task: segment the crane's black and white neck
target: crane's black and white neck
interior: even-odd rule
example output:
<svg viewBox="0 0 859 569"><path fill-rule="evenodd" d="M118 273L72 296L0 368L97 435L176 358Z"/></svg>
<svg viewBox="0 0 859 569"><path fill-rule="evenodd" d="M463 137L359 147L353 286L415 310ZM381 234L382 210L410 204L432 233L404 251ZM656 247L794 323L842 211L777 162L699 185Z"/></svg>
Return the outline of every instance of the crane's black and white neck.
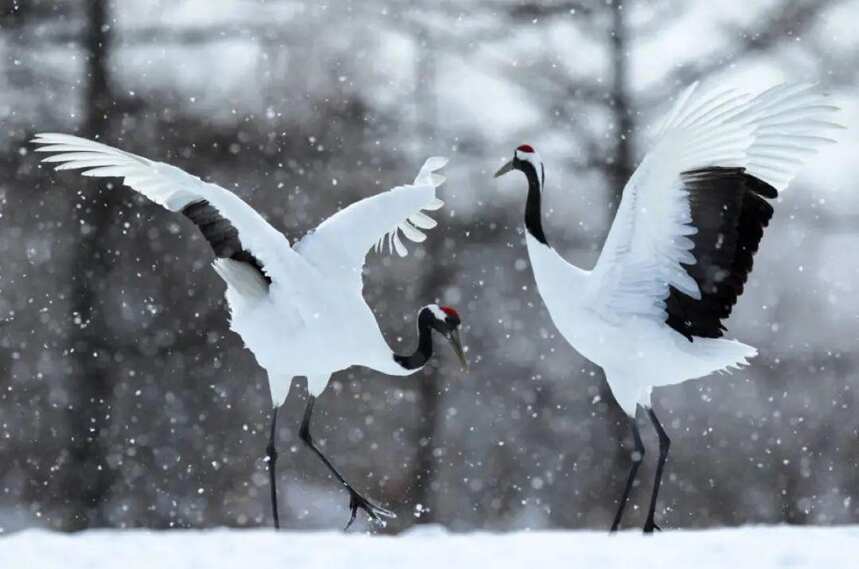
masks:
<svg viewBox="0 0 859 569"><path fill-rule="evenodd" d="M407 373L412 373L424 367L433 355L433 330L448 341L464 368L468 366L460 340L459 331L461 320L456 310L448 306L439 306L434 303L421 308L418 313L417 320L418 341L414 351L407 354L392 353L392 360Z"/></svg>
<svg viewBox="0 0 859 569"><path fill-rule="evenodd" d="M528 191L526 199L525 218L525 226L528 233L541 244L548 246L542 223L542 194L545 183L545 170L543 162L538 153L529 145L521 145L515 150L513 159L500 168L495 174L496 178L501 176L513 170L518 170L526 175L528 186Z"/></svg>

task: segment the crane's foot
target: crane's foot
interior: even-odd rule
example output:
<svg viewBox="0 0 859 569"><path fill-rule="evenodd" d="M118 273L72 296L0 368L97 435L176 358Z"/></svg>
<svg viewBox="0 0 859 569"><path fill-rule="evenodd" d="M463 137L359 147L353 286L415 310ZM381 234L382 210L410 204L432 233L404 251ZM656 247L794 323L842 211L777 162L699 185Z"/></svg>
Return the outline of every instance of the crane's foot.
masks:
<svg viewBox="0 0 859 569"><path fill-rule="evenodd" d="M369 500L350 487L347 487L350 494L350 501L349 506L351 513L350 518L344 529L345 532L349 529L355 520L358 509L363 510L368 516L371 522L380 526L384 526L387 519L392 519L397 517L395 513L373 503Z"/></svg>
<svg viewBox="0 0 859 569"><path fill-rule="evenodd" d="M658 531L662 531L661 527L660 527L652 520L648 520L645 524L644 529L643 527L643 532L647 534L653 534L654 530Z"/></svg>

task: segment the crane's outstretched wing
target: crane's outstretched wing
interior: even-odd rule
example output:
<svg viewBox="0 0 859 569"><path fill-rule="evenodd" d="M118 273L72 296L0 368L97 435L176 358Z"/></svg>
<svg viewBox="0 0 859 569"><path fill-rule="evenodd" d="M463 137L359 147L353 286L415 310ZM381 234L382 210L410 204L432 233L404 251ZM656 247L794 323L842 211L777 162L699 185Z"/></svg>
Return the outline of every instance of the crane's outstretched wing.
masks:
<svg viewBox="0 0 859 569"><path fill-rule="evenodd" d="M695 84L686 90L667 117L656 144L646 156L625 187L619 209L594 272L599 286L595 308L607 318L646 317L659 318L691 341L695 337L721 337L725 329L721 319L727 318L743 289L764 231L774 211L767 199L775 198L791 181L807 157L825 143L835 142L826 136L839 126L829 121L836 110L812 85L779 85L756 96L730 91L698 95Z"/></svg>
<svg viewBox="0 0 859 569"><path fill-rule="evenodd" d="M359 277L367 254L372 247L381 252L387 247L390 252L396 251L400 256L406 256L408 252L400 237L400 232L408 240L419 243L425 240L426 236L423 232L436 226L436 222L422 212L437 210L443 206L443 202L436 197L435 191L446 179L436 172L447 163L447 158L433 157L426 160L413 184L400 186L352 204L323 221L316 229L296 244L296 250L314 265L333 274L353 274Z"/></svg>
<svg viewBox="0 0 859 569"><path fill-rule="evenodd" d="M43 159L46 163L58 163L57 170L82 170L81 175L95 177L118 177L124 179L124 184L171 211L180 212L196 224L211 246L217 258L214 267L222 278L242 293L253 296L265 293L273 280L266 264L277 262L285 254L293 253L285 236L276 230L253 209L236 195L214 184L205 182L171 165L151 160L90 140L66 134L45 133L36 135L32 142L39 146L36 151L56 153Z"/></svg>

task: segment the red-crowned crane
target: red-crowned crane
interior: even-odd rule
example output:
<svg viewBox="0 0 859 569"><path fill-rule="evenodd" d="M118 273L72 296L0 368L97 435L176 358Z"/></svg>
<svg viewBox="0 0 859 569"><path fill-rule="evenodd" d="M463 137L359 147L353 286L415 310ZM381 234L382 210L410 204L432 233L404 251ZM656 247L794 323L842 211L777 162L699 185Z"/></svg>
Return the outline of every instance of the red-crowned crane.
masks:
<svg viewBox="0 0 859 569"><path fill-rule="evenodd" d="M309 429L316 396L325 389L333 373L357 364L391 375L406 376L424 367L433 353L433 330L448 341L465 367L466 363L459 335L460 317L453 308L432 304L422 307L417 314L418 347L410 354L395 354L385 341L374 316L362 295L362 268L370 248L408 254L400 235L416 243L425 240L424 230L433 228L437 223L423 212L439 209L443 204L436 196L436 189L445 180L437 172L447 161L438 157L427 159L414 182L359 201L331 216L294 245L238 196L214 184L202 181L178 168L79 137L62 134L38 134L33 141L41 152L55 153L42 161L57 164L56 170L80 170L83 176L124 178L124 184L171 211L179 212L196 224L214 251L213 268L226 284L226 295L231 315L231 329L237 333L267 373L273 404L268 455L274 525L279 528L276 487L276 415L294 377L306 377L309 394L298 435L350 494L348 530L360 507L375 523L395 515L367 499L347 481L314 442Z"/></svg>
<svg viewBox="0 0 859 569"><path fill-rule="evenodd" d="M651 392L654 387L672 385L747 364L757 350L737 341L722 338L726 319L744 288L764 231L774 213L771 203L798 172L804 161L830 140L827 133L839 127L829 119L836 109L810 85L778 85L755 96L731 90L705 93L693 85L682 94L667 117L654 144L624 188L616 217L594 268L586 271L568 262L549 245L541 222L541 199L545 181L544 163L530 145L520 145L495 177L517 169L527 176L528 188L525 213L526 243L538 289L559 332L578 352L602 368L615 398L630 419L635 448L630 472L610 531L617 529L645 451L635 418L639 405L647 413L659 437L659 458L644 532L659 529L653 518L670 440L652 408Z"/></svg>

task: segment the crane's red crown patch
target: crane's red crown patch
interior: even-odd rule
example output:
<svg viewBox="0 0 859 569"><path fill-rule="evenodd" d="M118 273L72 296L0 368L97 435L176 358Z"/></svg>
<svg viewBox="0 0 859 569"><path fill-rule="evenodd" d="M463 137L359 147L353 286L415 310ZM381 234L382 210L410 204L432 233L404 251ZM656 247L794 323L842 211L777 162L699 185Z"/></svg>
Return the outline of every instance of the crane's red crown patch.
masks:
<svg viewBox="0 0 859 569"><path fill-rule="evenodd" d="M459 318L459 316L456 310L451 307L447 306L443 306L439 308L449 316L457 318Z"/></svg>
<svg viewBox="0 0 859 569"><path fill-rule="evenodd" d="M525 144L518 146L517 150L522 152L529 153L534 153L534 150L532 146Z"/></svg>

